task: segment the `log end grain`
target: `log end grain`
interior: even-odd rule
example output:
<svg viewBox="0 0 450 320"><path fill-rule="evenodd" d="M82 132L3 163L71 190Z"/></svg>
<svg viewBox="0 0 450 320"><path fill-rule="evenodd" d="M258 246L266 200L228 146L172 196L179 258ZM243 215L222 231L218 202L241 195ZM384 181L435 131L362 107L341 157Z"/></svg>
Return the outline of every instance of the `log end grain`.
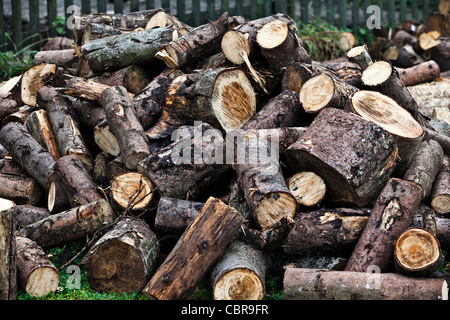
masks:
<svg viewBox="0 0 450 320"><path fill-rule="evenodd" d="M47 267L42 267L34 270L29 276L26 283L25 287L25 291L31 296L36 296L38 297L45 296L52 292L56 292L59 285L60 279L59 274L55 268Z"/></svg>
<svg viewBox="0 0 450 320"><path fill-rule="evenodd" d="M289 30L288 25L283 21L278 19L269 22L262 27L258 32L256 38L257 43L263 48L267 49L271 49L275 48L283 43L288 36Z"/></svg>
<svg viewBox="0 0 450 320"><path fill-rule="evenodd" d="M284 218L286 218L289 220L293 219L297 210L297 202L295 197L291 193L285 192L273 192L265 195L258 205L256 209L256 219L258 223L262 229L269 229L275 225Z"/></svg>
<svg viewBox="0 0 450 320"><path fill-rule="evenodd" d="M262 300L264 293L264 285L258 275L254 271L244 268L237 268L227 272L218 280L213 289L213 298L216 300Z"/></svg>
<svg viewBox="0 0 450 320"><path fill-rule="evenodd" d="M221 46L222 51L226 58L234 64L239 65L244 64L245 60L243 56L244 55L250 56L250 52L249 35L245 33L246 34L234 30L230 30L224 34L222 39Z"/></svg>
<svg viewBox="0 0 450 320"><path fill-rule="evenodd" d="M302 171L297 173L290 178L288 186L291 193L296 199L299 204L306 206L313 206L318 204L324 199L326 192L326 185L323 179L319 176L313 172Z"/></svg>
<svg viewBox="0 0 450 320"><path fill-rule="evenodd" d="M154 190L155 188L152 182L148 178L141 174L136 172L129 172L115 177L111 184L111 189L112 197L121 208L129 208L133 210L143 209L150 205L154 197Z"/></svg>
<svg viewBox="0 0 450 320"><path fill-rule="evenodd" d="M392 72L392 66L389 62L385 61L377 61L366 68L362 74L361 79L363 83L368 86L376 86L384 82L391 76Z"/></svg>

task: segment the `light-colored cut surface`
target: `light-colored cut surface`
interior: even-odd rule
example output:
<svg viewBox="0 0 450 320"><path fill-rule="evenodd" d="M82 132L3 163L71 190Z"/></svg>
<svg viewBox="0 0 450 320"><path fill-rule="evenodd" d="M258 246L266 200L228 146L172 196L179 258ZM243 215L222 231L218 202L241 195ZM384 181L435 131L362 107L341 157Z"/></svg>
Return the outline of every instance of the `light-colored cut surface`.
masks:
<svg viewBox="0 0 450 320"><path fill-rule="evenodd" d="M326 191L326 186L322 178L313 172L299 172L292 177L289 181L289 189L291 193L296 199L298 203L307 206L311 206L319 204L323 199L325 195Z"/></svg>
<svg viewBox="0 0 450 320"><path fill-rule="evenodd" d="M122 207L126 209L129 205L131 209L142 209L149 205L153 198L153 194L152 190L154 189L152 182L147 178L141 174L136 172L130 172L118 176L114 179L111 185L111 190L114 200Z"/></svg>
<svg viewBox="0 0 450 320"><path fill-rule="evenodd" d="M304 109L311 112L317 111L321 109L329 103L333 95L334 89L334 85L332 79L328 75L322 74L313 77L304 83L301 89L300 94L300 101Z"/></svg>
<svg viewBox="0 0 450 320"><path fill-rule="evenodd" d="M288 26L284 21L280 20L275 20L266 24L258 31L256 39L258 44L265 49L272 49L278 46L284 42L288 35Z"/></svg>
<svg viewBox="0 0 450 320"><path fill-rule="evenodd" d="M264 287L260 279L255 272L244 268L240 268L226 272L217 282L213 291L213 296L215 300L262 300L264 293Z"/></svg>
<svg viewBox="0 0 450 320"><path fill-rule="evenodd" d="M258 206L256 212L257 220L262 229L268 228L274 225L282 219L284 218L293 219L297 207L297 203L295 197L289 193L275 192L277 193L273 193L267 194Z"/></svg>

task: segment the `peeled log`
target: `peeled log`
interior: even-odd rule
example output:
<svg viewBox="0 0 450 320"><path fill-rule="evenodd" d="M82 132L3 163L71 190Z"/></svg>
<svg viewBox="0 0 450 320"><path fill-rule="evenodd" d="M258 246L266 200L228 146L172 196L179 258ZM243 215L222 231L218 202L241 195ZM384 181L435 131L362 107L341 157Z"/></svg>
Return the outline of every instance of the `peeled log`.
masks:
<svg viewBox="0 0 450 320"><path fill-rule="evenodd" d="M16 122L12 122L4 126L0 131L0 144L4 146L15 161L32 177L44 188L47 188L47 182L54 170L53 168L56 161L31 135L22 124Z"/></svg>
<svg viewBox="0 0 450 320"><path fill-rule="evenodd" d="M448 156L444 154L442 165L438 172L436 176L432 187L431 198L431 206L437 214L446 214L450 213L450 160Z"/></svg>
<svg viewBox="0 0 450 320"><path fill-rule="evenodd" d="M318 269L287 268L284 275L283 285L284 289L284 297L288 300L448 300L448 282L444 279L417 279L394 273L351 272L345 271L329 271Z"/></svg>
<svg viewBox="0 0 450 320"><path fill-rule="evenodd" d="M242 241L235 240L228 246L220 260L216 264L211 272L211 279L213 295L214 300L263 300L265 293L265 278L268 267L268 263L267 259L261 251Z"/></svg>
<svg viewBox="0 0 450 320"><path fill-rule="evenodd" d="M379 125L391 134L396 142L398 149L399 160L396 165L395 174L399 175L403 175L417 151L423 138L423 128L412 116L412 115L399 105L392 99L378 92L372 91L361 90L354 93L350 98L350 107L351 111L367 120Z"/></svg>
<svg viewBox="0 0 450 320"><path fill-rule="evenodd" d="M440 76L440 69L437 63L433 60L429 60L429 61L421 63L411 67L403 69L397 68L399 77L405 86L411 86L416 85L422 83L430 82L434 80Z"/></svg>
<svg viewBox="0 0 450 320"><path fill-rule="evenodd" d="M144 221L134 218L127 217L117 223L114 227L106 233L90 248L86 265L87 280L92 289L99 292L114 292L120 294L124 292L130 294L134 292L139 293L147 283L150 276L156 264L160 252L157 237Z"/></svg>
<svg viewBox="0 0 450 320"><path fill-rule="evenodd" d="M201 211L180 238L175 246L162 264L142 291L144 295L160 300L164 300L185 299L189 298L196 288L199 281L220 258L243 222L243 218L241 214L221 201L210 196Z"/></svg>
<svg viewBox="0 0 450 320"><path fill-rule="evenodd" d="M44 250L34 241L27 238L18 236L16 237L17 251L17 271L18 281L22 288L31 296L36 297L40 297L56 291L59 285L60 279L58 271L54 265L49 260Z"/></svg>
<svg viewBox="0 0 450 320"><path fill-rule="evenodd" d="M0 274L2 281L0 281L0 300L13 300L17 299L16 253L16 238L14 235L16 228L14 217L15 215L15 208L16 206L13 201L0 198L0 228L1 232L0 237Z"/></svg>
<svg viewBox="0 0 450 320"><path fill-rule="evenodd" d="M114 214L108 202L104 199L100 199L95 202L55 214L36 222L28 225L18 231L16 235L28 238L35 241L39 245L44 248L48 248L65 244L79 239L92 234L101 228L113 222L114 218Z"/></svg>
<svg viewBox="0 0 450 320"><path fill-rule="evenodd" d="M436 236L424 229L416 227L411 227L400 235L395 244L394 257L395 265L397 272L416 277L426 277L430 276L440 268L445 257L442 254L439 242Z"/></svg>
<svg viewBox="0 0 450 320"><path fill-rule="evenodd" d="M329 192L328 197L331 202L363 207L380 192L393 170L397 159L397 146L392 136L385 130L379 126L360 117L342 110L333 108L325 108L320 112L300 139L289 147L286 151L289 167L294 171L308 170L313 171L325 180Z"/></svg>
<svg viewBox="0 0 450 320"><path fill-rule="evenodd" d="M346 271L367 272L375 266L378 268L379 272L386 272L393 262L393 257L395 241L400 235L412 225L415 213L419 207L421 200L421 189L413 183L395 178L391 178L386 185L378 197L367 223L355 246L344 270Z"/></svg>
<svg viewBox="0 0 450 320"><path fill-rule="evenodd" d="M422 142L408 169L402 178L417 184L422 191L422 198L423 200L429 197L431 193L434 180L443 163L444 154L442 148L439 143L434 140L428 140Z"/></svg>
<svg viewBox="0 0 450 320"><path fill-rule="evenodd" d="M347 56L349 60L357 64L361 67L362 70L364 70L373 63L373 62L368 51L368 49L366 45L362 46L358 46L353 48L348 51Z"/></svg>

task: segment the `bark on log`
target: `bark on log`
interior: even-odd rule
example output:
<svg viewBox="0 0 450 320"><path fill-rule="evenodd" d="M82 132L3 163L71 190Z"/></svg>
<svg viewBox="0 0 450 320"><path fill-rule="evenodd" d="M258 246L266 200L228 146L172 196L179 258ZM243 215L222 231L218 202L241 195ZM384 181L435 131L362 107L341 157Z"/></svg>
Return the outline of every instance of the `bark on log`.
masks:
<svg viewBox="0 0 450 320"><path fill-rule="evenodd" d="M167 91L166 102L159 120L153 127L146 131L147 135L151 139L164 138L171 134L175 128L181 125L192 125L196 119L207 123L216 128L221 128L226 131L240 128L254 113L256 109L256 98L252 85L243 71L235 68L227 69L214 69L200 70L192 74L179 76L173 80Z"/></svg>
<svg viewBox="0 0 450 320"><path fill-rule="evenodd" d="M155 195L156 191L154 185L148 178L141 174L136 172L129 172L116 176L111 183L111 196L115 203L119 206L120 210L124 210L126 209L132 211L147 209L150 207L156 197Z"/></svg>
<svg viewBox="0 0 450 320"><path fill-rule="evenodd" d="M109 86L122 86L126 88L129 93L135 94L142 90L150 81L147 72L143 67L136 65L130 65L119 70L112 72L104 72L99 76L89 79Z"/></svg>
<svg viewBox="0 0 450 320"><path fill-rule="evenodd" d="M421 201L421 189L413 183L395 178L391 178L378 197L365 228L359 238L349 259L344 271L368 272L374 265L381 272L386 272L393 262L393 258L395 241L399 235L412 225L415 213L418 208Z"/></svg>
<svg viewBox="0 0 450 320"><path fill-rule="evenodd" d="M39 144L57 160L60 158L60 154L58 146L52 129L48 118L47 111L40 109L31 113L25 122L26 128Z"/></svg>
<svg viewBox="0 0 450 320"><path fill-rule="evenodd" d="M165 103L168 89L171 83L175 78L184 74L181 70L167 68L147 84L141 91L136 93L132 100L136 113L136 114L140 121L144 130L147 130L156 123L160 116Z"/></svg>
<svg viewBox="0 0 450 320"><path fill-rule="evenodd" d="M290 300L448 300L448 282L444 279L418 279L409 277L395 273L387 273L375 274L371 272L328 271L317 269L288 268L285 273L283 282L284 294L285 299Z"/></svg>
<svg viewBox="0 0 450 320"><path fill-rule="evenodd" d="M77 118L73 110L71 101L66 97L60 95L48 103L47 115L59 149L60 156L71 155L79 157L86 165L90 170L93 166L93 161L92 156L81 133Z"/></svg>
<svg viewBox="0 0 450 320"><path fill-rule="evenodd" d="M212 288L213 300L262 300L265 295L265 277L268 269L269 263L268 259L263 252L244 242L235 240L228 246L223 255L213 268L211 272L210 280Z"/></svg>
<svg viewBox="0 0 450 320"><path fill-rule="evenodd" d="M428 140L421 143L419 148L408 169L404 174L403 179L415 183L422 190L421 199L424 200L430 196L434 180L442 165L444 156L442 148L439 143L433 140Z"/></svg>
<svg viewBox="0 0 450 320"><path fill-rule="evenodd" d="M1 125L2 127L11 122L17 122L23 124L25 124L26 121L29 116L35 109L36 108L32 107L24 105L20 107L17 111L8 115L2 120L2 124Z"/></svg>
<svg viewBox="0 0 450 320"><path fill-rule="evenodd" d="M284 14L276 14L271 16L271 20L263 25L258 31L256 37L256 41L261 50L262 54L269 64L271 73L276 76L281 77L285 69L290 65L295 62L311 63L311 58L305 49L303 42L298 35L298 31L295 22L288 16Z"/></svg>
<svg viewBox="0 0 450 320"><path fill-rule="evenodd" d="M114 228L106 233L90 248L86 265L87 280L92 289L99 292L113 292L120 293L125 292L129 294L134 292L139 293L147 283L156 265L160 253L159 244L156 236L144 221L134 218L127 217L117 223Z"/></svg>
<svg viewBox="0 0 450 320"><path fill-rule="evenodd" d="M26 226L18 231L16 235L28 238L35 241L40 246L44 249L62 245L77 240L93 233L113 222L114 218L114 214L108 202L102 198L92 203L64 211L50 216L46 218Z"/></svg>
<svg viewBox="0 0 450 320"><path fill-rule="evenodd" d="M47 180L53 172L53 167L56 161L49 153L45 151L24 127L23 125L14 122L6 125L0 131L0 144L6 148L13 159L15 161L32 177L44 188L47 188Z"/></svg>
<svg viewBox="0 0 450 320"><path fill-rule="evenodd" d="M34 205L38 204L41 199L42 195L45 193L42 187L37 182L35 179L31 178L16 176L5 174L0 174L0 185L2 185L0 192L0 197L8 199L15 202L17 204L29 204Z"/></svg>
<svg viewBox="0 0 450 320"><path fill-rule="evenodd" d="M444 153L448 156L450 156L450 138L449 136L428 128L425 128L424 131L425 135L424 136L423 141L431 140L435 140L436 141L440 144L442 148Z"/></svg>
<svg viewBox="0 0 450 320"><path fill-rule="evenodd" d="M42 51L37 52L32 62L36 65L43 63L53 64L59 67L63 67L72 69L76 69L77 64L78 62L78 58L75 52L75 49L66 49L62 50L58 50Z"/></svg>
<svg viewBox="0 0 450 320"><path fill-rule="evenodd" d="M131 65L139 65L149 63L155 61L157 52L173 40L174 34L177 30L172 27L165 27L128 33L91 41L85 44L81 47L81 51L84 56L88 60L90 69L95 73L100 73L104 71L118 69Z"/></svg>
<svg viewBox="0 0 450 320"><path fill-rule="evenodd" d="M150 152L148 141L141 124L137 118L131 101L125 88L117 86L105 90L102 94L101 103L105 110L107 121L111 131L117 139L122 157L126 168L130 170L135 170L138 163L148 156Z"/></svg>
<svg viewBox="0 0 450 320"><path fill-rule="evenodd" d="M153 276L142 292L145 295L160 300L187 299L194 291L199 281L210 269L218 260L222 256L225 249L233 238L243 221L241 214L234 209L226 205L220 200L210 197L207 201L199 214L183 234L166 259Z"/></svg>
<svg viewBox="0 0 450 320"><path fill-rule="evenodd" d="M397 144L399 160L396 165L393 175L401 176L405 173L417 151L423 138L423 127L412 117L413 116L394 101L394 100L378 92L372 91L361 90L354 93L350 98L349 110L354 113L380 126L390 133Z"/></svg>
<svg viewBox="0 0 450 320"><path fill-rule="evenodd" d="M368 49L366 45L362 45L364 46L358 46L353 48L347 52L347 56L349 60L357 64L361 69L363 71L369 66L373 63L372 59L368 51Z"/></svg>
<svg viewBox="0 0 450 320"><path fill-rule="evenodd" d="M156 57L164 61L167 67L172 68L182 68L191 63L197 59L208 56L219 51L220 51L220 43L224 34L228 28L229 28L245 21L242 17L228 17L226 12L216 20L199 26L191 30L184 35L168 43L157 53Z"/></svg>
<svg viewBox="0 0 450 320"><path fill-rule="evenodd" d="M36 242L24 237L16 236L17 252L17 269L18 283L30 296L37 297L41 297L56 291L59 285L60 279L58 271L54 265L49 260L45 252Z"/></svg>
<svg viewBox="0 0 450 320"><path fill-rule="evenodd" d="M286 254L297 256L308 255L327 255L350 256L353 249L365 227L369 218L370 210L364 209L337 208L335 209L322 209L311 212L297 213L294 219L295 223L282 246L283 250Z"/></svg>
<svg viewBox="0 0 450 320"><path fill-rule="evenodd" d="M439 44L431 50L430 55L430 59L434 60L439 66L441 71L443 72L449 70L450 70L450 38L439 38Z"/></svg>
<svg viewBox="0 0 450 320"><path fill-rule="evenodd" d="M300 93L300 102L304 110L308 113L318 113L325 108L335 108L342 109L347 105L349 97L358 90L357 88L328 74L322 73L324 74L319 74L312 77L302 86Z"/></svg>
<svg viewBox="0 0 450 320"><path fill-rule="evenodd" d="M436 213L441 214L446 214L450 213L450 158L446 155L444 155L442 165L437 174L434 180L431 192L431 206Z"/></svg>
<svg viewBox="0 0 450 320"><path fill-rule="evenodd" d="M294 91L299 94L304 83L312 77L313 73L312 66L299 62L295 62L286 68L281 82L282 90Z"/></svg>
<svg viewBox="0 0 450 320"><path fill-rule="evenodd" d="M439 242L436 236L424 229L416 227L411 227L402 233L398 238L395 245L394 254L394 262L397 272L416 277L429 277L439 269L444 261Z"/></svg>
<svg viewBox="0 0 450 320"><path fill-rule="evenodd" d="M323 70L330 72L337 78L342 81L354 87L358 88L362 87L361 77L362 71L360 66L353 62L346 61L342 62L329 62L323 63L316 69L320 72Z"/></svg>
<svg viewBox="0 0 450 320"><path fill-rule="evenodd" d="M290 146L286 151L288 159L288 164L294 172L305 170L313 171L325 180L329 193L327 197L331 202L363 207L380 192L393 170L397 159L397 146L392 136L382 128L362 118L339 109L331 108L325 108L318 114L313 122L299 140Z"/></svg>
<svg viewBox="0 0 450 320"><path fill-rule="evenodd" d="M0 283L0 300L13 300L17 299L16 249L16 239L14 235L16 228L14 218L16 205L12 201L5 199L0 199L0 229L2 230L0 238L0 276L2 280Z"/></svg>
<svg viewBox="0 0 450 320"><path fill-rule="evenodd" d="M91 172L79 157L68 155L60 158L56 163L54 168L55 172L53 177L49 178L53 182L56 178L60 183L72 208L91 203L101 198L97 185L94 180Z"/></svg>
<svg viewBox="0 0 450 320"><path fill-rule="evenodd" d="M24 176L24 178L27 174L20 166L18 163L11 159L7 157L6 158L0 159L0 174L12 175L15 176Z"/></svg>
<svg viewBox="0 0 450 320"><path fill-rule="evenodd" d="M31 224L40 220L48 217L51 213L45 208L30 205L26 204L27 205L16 205L15 216L16 221L18 226L25 226Z"/></svg>
<svg viewBox="0 0 450 320"><path fill-rule="evenodd" d="M179 139L168 146L153 153L137 165L137 171L148 177L154 184L161 196L174 198L194 200L205 190L215 182L218 181L228 173L232 171L231 165L224 163L223 139L222 135L219 131L215 131L207 124L204 123L196 127L192 131L180 129L179 135ZM206 134L210 134L205 138L202 136ZM215 141L212 140L214 136Z"/></svg>
<svg viewBox="0 0 450 320"><path fill-rule="evenodd" d="M432 60L428 60L430 61L424 62L419 64L405 69L401 69L397 68L400 79L405 86L413 86L422 83L430 82L434 80L440 76L440 69L437 63Z"/></svg>
<svg viewBox="0 0 450 320"><path fill-rule="evenodd" d="M185 230L201 211L204 204L203 202L197 202L173 198L161 197L159 200L155 218L154 227L159 230L177 234L182 234Z"/></svg>

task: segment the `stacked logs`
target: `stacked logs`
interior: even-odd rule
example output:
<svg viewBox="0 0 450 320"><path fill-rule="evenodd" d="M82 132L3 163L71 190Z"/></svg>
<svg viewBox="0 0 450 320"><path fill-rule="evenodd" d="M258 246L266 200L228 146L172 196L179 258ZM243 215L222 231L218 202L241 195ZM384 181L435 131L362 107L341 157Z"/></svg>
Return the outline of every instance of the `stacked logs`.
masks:
<svg viewBox="0 0 450 320"><path fill-rule="evenodd" d="M351 49L345 61L313 62L304 47L293 19L282 13L254 20L224 14L216 20L192 29L163 9L116 15L97 14L75 17L73 49L38 52L34 67L0 85L1 155L0 227L4 231L0 239L0 273L5 276L0 288L1 299L15 299L18 287L31 295L41 296L56 291L60 272L81 255L88 282L93 291L140 293L157 300L188 299L201 282L210 287L214 299L264 299L266 275L275 274L284 279L284 296L288 299L448 299L447 282L435 273L443 264L442 249L449 245L449 135L434 129L422 113L398 70L388 61L375 59L364 46ZM70 260L66 257L57 270L45 253L53 247L68 247L74 242L85 242L84 248ZM293 262L284 269L279 265L280 256Z"/></svg>

